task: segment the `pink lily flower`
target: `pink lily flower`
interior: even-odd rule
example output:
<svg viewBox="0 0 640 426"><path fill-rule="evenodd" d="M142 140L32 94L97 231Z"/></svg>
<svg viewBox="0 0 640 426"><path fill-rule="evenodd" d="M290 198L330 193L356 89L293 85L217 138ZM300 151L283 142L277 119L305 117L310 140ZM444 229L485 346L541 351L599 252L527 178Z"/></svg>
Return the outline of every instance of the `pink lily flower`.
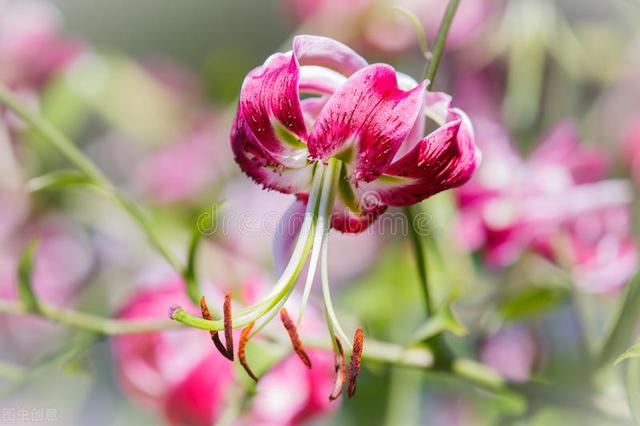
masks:
<svg viewBox="0 0 640 426"><path fill-rule="evenodd" d="M213 350L209 334L200 330L188 328L147 334L116 337L112 342L118 377L124 391L152 409L163 414L168 424L180 425L184 424L205 425L213 424L222 414L229 403L228 397L231 389L240 385L233 364ZM330 352L308 351L315 368L309 370L293 355L287 356L261 378L257 386L257 393L234 425L266 424L298 425L318 415L331 412L335 404L330 404L326 397L333 384L333 360ZM177 278L159 283L159 287L137 292L120 312L119 317L129 319L165 319L167 304L179 302L190 310L197 312L198 308L192 305L186 295L183 282ZM264 284L257 280L242 287L248 295L261 291ZM206 292L212 301L223 297L216 288L208 287ZM313 322L302 327L313 329Z"/></svg>
<svg viewBox="0 0 640 426"><path fill-rule="evenodd" d="M60 17L58 11L50 2L31 0L12 1L0 0L0 80L13 87L25 89L38 90L55 74L63 67L67 65L82 49L81 43L63 37L59 31Z"/></svg>
<svg viewBox="0 0 640 426"><path fill-rule="evenodd" d="M265 188L296 195L296 199L306 205L297 239L290 258L272 289L262 300L244 308L234 317L233 327L245 327L243 335L250 333L257 320L265 317L265 325L279 312L293 346L305 365L312 368L295 330L295 325L282 308L295 288L299 275L309 260L299 316L301 320L320 264L325 317L337 362L344 366L344 354L351 352L349 375L340 374L330 399L339 397L345 383L348 397L354 396L364 342L362 329L356 329L352 345L337 317L331 301L328 268L328 238L331 228L344 232L358 233L364 231L389 206L409 206L441 191L462 185L469 179L480 161L480 153L474 143L473 128L463 111L451 107L451 98L443 93L425 93L427 81L420 83L384 64L370 65L350 48L332 39L313 36L296 36L293 41L293 51L271 55L263 65L250 72L243 83L230 137L236 161L246 174ZM214 321L207 312L199 319L177 306L171 310L171 318L197 328L230 332L230 308L226 309L225 320ZM439 127L423 138L426 115ZM219 350L228 355L229 350L217 343ZM284 243L279 252L288 251Z"/></svg>
<svg viewBox="0 0 640 426"><path fill-rule="evenodd" d="M153 153L143 161L138 172L136 181L141 182L144 192L156 200L163 203L170 203L187 200L196 196L219 175L225 171L225 158L219 147L224 145L220 143L211 143L211 139L215 140L222 136L217 133L217 123L213 120L199 120L177 140Z"/></svg>
<svg viewBox="0 0 640 426"><path fill-rule="evenodd" d="M331 221L332 227L343 232L362 232L389 206L405 206L413 204L441 191L461 185L470 178L481 157L474 143L473 128L463 111L451 107L451 98L442 93L425 93L426 80L419 84L406 75L400 75L390 66L383 64L368 65L366 61L345 45L327 38L312 36L296 36L291 52L274 54L261 66L251 72L244 81L231 134L231 141L236 160L244 172L266 188L297 195L302 200L312 195L312 177L331 159L338 162L338 189ZM434 119L440 127L426 137L422 137L424 114ZM306 93L319 96L301 99Z"/></svg>
<svg viewBox="0 0 640 426"><path fill-rule="evenodd" d="M515 262L525 250L532 249L556 263L570 268L577 286L587 291L598 292L614 290L624 284L636 270L635 261L637 254L630 233L629 221L623 219L628 216L631 196L627 181L602 180L608 167L602 153L581 146L574 127L566 122L557 126L527 160L522 159L510 144L502 129L489 121L478 120L479 140L485 154L485 162L474 179L466 186L457 191L460 208L459 235L464 244L471 249L483 249L487 262L495 266L504 266Z"/></svg>

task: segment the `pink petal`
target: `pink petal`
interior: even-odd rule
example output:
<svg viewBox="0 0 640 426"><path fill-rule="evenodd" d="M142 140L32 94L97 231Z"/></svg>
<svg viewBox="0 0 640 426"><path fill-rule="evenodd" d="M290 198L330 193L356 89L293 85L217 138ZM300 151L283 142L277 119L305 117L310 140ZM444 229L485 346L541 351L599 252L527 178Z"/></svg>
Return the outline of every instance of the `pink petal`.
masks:
<svg viewBox="0 0 640 426"><path fill-rule="evenodd" d="M553 127L540 145L532 154L529 161L532 167L545 167L560 166L569 169L576 183L592 182L604 178L609 168L609 163L605 155L602 151L581 144L577 127L573 122L566 120Z"/></svg>
<svg viewBox="0 0 640 426"><path fill-rule="evenodd" d="M310 35L300 35L293 38L293 51L298 60L301 65L314 65L329 68L339 72L345 76L349 76L368 65L367 61L346 45L330 38Z"/></svg>
<svg viewBox="0 0 640 426"><path fill-rule="evenodd" d="M325 160L329 157L342 154L347 157L355 154L355 162L351 176L352 180L368 182L375 179L381 175L384 168L390 163L403 140L407 137L414 125L424 99L425 83L422 83L412 90L404 91L398 88L396 73L392 67L384 64L375 64L362 69L349 78L346 83L335 92L321 112L312 130L308 143L310 156L317 159ZM351 154L346 151L351 149L355 150Z"/></svg>
<svg viewBox="0 0 640 426"><path fill-rule="evenodd" d="M300 75L300 68L296 59L291 53L283 54L277 53L267 59L264 65L252 71L245 79L241 90L238 111L238 115L245 118L245 132L253 134L255 139L266 159L287 166L302 166L306 160L306 151L304 143L308 137L300 104L298 86Z"/></svg>
<svg viewBox="0 0 640 426"><path fill-rule="evenodd" d="M480 358L483 363L499 372L506 379L513 382L522 382L527 381L533 368L538 351L538 345L533 335L525 326L519 325L512 325L487 338L483 343L480 349Z"/></svg>
<svg viewBox="0 0 640 426"><path fill-rule="evenodd" d="M480 153L474 143L473 130L469 121L462 111L452 109L451 116L453 120L429 135L404 156L397 160L384 170L385 176L370 184L364 186L367 190L376 192L384 204L395 206L407 206L420 201L443 190L459 186L468 181L478 165L480 160Z"/></svg>
<svg viewBox="0 0 640 426"><path fill-rule="evenodd" d="M231 364L223 361L219 355L211 350L209 356L203 358L199 365L192 370L182 382L173 387L167 395L164 406L165 415L169 424L178 426L182 425L205 426L211 425L223 413L226 402L226 394L234 382L234 372Z"/></svg>
<svg viewBox="0 0 640 426"><path fill-rule="evenodd" d="M300 70L299 90L306 93L327 94L331 95L341 86L346 82L347 78L343 75L335 71L323 67L313 66L303 66Z"/></svg>
<svg viewBox="0 0 640 426"><path fill-rule="evenodd" d="M230 136L232 148L236 161L242 170L251 178L265 188L285 193L298 193L307 191L311 180L312 167L308 166L293 168L287 167L281 164L266 151L251 131L246 120L239 114L235 117Z"/></svg>

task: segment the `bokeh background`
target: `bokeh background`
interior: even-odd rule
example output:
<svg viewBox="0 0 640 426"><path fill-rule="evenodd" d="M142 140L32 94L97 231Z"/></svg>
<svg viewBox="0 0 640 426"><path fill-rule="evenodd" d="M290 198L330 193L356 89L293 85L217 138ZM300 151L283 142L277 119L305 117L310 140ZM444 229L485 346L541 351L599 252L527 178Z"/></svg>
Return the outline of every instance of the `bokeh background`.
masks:
<svg viewBox="0 0 640 426"><path fill-rule="evenodd" d="M626 364L613 367L613 360L635 341L638 321L633 290L637 268L637 189L640 182L640 2L636 0L461 0L434 89L447 92L470 115L484 159L471 183L422 202L429 273L438 306L451 306L457 320L443 335L456 356L486 367L487 382L501 385L484 387L454 375L367 361L354 399L327 403L332 381L332 355L317 351L318 369L310 374L279 350L257 348L253 361L277 366L257 389L248 385L241 372L222 362L205 333L191 330L105 339L30 316L0 313L0 424L290 424L375 425L632 424L627 394L640 380ZM413 27L393 6L400 5L417 16L432 43L447 1L443 0L182 0L50 0L0 0L0 77L30 108L40 112L74 141L121 190L143 207L154 228L183 260L193 224L202 219L206 236L198 256L199 274L210 299L217 303L227 288L248 301L274 282L280 259L272 252L278 221L294 197L262 190L243 175L233 160L228 137L236 101L244 76L274 52L290 50L291 35L303 33L331 36L350 45L371 63L383 61L419 80L426 64ZM16 262L29 240L38 239L33 288L45 303L105 316L166 318L166 309L174 303L189 305L180 280L121 208L91 191L73 186L47 187L32 178L72 166L11 112L0 108L0 299L16 301ZM415 260L400 210L391 212L387 223L356 236L332 233L330 258L333 295L341 317L350 330L361 324L367 337L406 346L426 319ZM311 307L309 331L322 324L320 304ZM613 339L609 330L624 317L625 338ZM217 226L206 221L218 213Z"/></svg>

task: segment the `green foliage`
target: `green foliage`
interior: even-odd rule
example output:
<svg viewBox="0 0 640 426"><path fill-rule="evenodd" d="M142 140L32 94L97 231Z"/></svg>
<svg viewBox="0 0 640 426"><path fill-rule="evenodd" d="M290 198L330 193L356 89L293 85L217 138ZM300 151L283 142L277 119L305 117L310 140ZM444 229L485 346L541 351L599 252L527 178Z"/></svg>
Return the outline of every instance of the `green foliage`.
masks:
<svg viewBox="0 0 640 426"><path fill-rule="evenodd" d="M33 261L33 257L37 247L37 241L31 241L24 250L20 258L18 265L17 274L18 294L20 299L23 303L27 311L35 313L40 312L40 305L38 299L33 290L32 279L34 262Z"/></svg>
<svg viewBox="0 0 640 426"><path fill-rule="evenodd" d="M520 320L535 316L554 309L567 299L569 294L566 290L555 287L534 287L524 289L515 295L505 298L500 304L498 311L501 317L508 321Z"/></svg>

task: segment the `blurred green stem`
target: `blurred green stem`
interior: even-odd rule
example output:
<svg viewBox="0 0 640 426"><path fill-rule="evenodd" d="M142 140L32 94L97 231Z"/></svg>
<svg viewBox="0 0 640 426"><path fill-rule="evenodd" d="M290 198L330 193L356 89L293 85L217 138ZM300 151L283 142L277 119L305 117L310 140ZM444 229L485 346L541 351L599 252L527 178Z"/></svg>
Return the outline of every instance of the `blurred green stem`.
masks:
<svg viewBox="0 0 640 426"><path fill-rule="evenodd" d="M168 319L164 320L153 320L141 321L120 320L102 317L72 310L67 310L54 307L40 302L38 312L32 312L23 302L12 302L4 300L0 300L0 314L26 315L30 314L40 316L54 322L105 335L113 335L136 334L157 331L172 328L179 328L180 325Z"/></svg>
<svg viewBox="0 0 640 426"><path fill-rule="evenodd" d="M620 306L615 320L601 347L600 353L597 362L598 367L603 367L613 362L619 355L625 351L632 341L640 315L640 274L637 274L628 285L626 290L620 301Z"/></svg>
<svg viewBox="0 0 640 426"><path fill-rule="evenodd" d="M404 212L408 222L408 226L413 246L418 267L418 271L423 291L427 316L433 316L433 301L428 276L428 267L425 249L423 241L423 237L415 226L415 218L417 214L418 205L405 207ZM429 84L426 90L431 90L432 85L437 73L442 57L448 34L460 0L450 0L439 28L433 48L432 53L432 58L425 72L425 78L429 80ZM444 341L440 335L435 335L429 342L433 348L436 359L436 365L446 368L450 368L449 352Z"/></svg>
<svg viewBox="0 0 640 426"><path fill-rule="evenodd" d="M437 73L444 50L449 31L459 3L459 0L450 0L439 28L433 48L432 53L432 58L425 72L425 78L430 81L427 90L431 90L432 85Z"/></svg>
<svg viewBox="0 0 640 426"><path fill-rule="evenodd" d="M71 163L84 173L92 182L106 193L130 215L141 227L149 240L170 265L182 276L186 277L186 269L165 244L157 233L140 208L134 203L118 191L115 187L90 159L85 156L72 142L42 116L26 107L6 86L0 83L0 103L5 105L29 125L47 142L56 149Z"/></svg>
<svg viewBox="0 0 640 426"><path fill-rule="evenodd" d="M153 332L184 327L180 323L169 320L155 320L139 321L113 319L71 310L65 310L41 303L39 313L30 312L26 305L20 302L10 302L0 299L0 314L25 315L37 315L51 321L104 335L112 336ZM406 348L400 345L368 339L362 357L364 361L380 362L416 368L429 368L433 363L433 355L427 348L421 347ZM326 338L318 339L305 339L305 345L311 348L326 350L331 350L331 343ZM283 344L289 345L289 340L282 340ZM277 338L266 333L270 338ZM8 367L1 364L0 367ZM8 375L12 374L8 369Z"/></svg>
<svg viewBox="0 0 640 426"><path fill-rule="evenodd" d="M425 311L428 317L432 316L433 311L432 301L430 292L427 272L428 270L428 261L425 252L425 248L423 244L422 237L415 226L416 215L419 214L417 205L405 207L404 212L408 222L408 228L415 255L419 278L424 298Z"/></svg>

